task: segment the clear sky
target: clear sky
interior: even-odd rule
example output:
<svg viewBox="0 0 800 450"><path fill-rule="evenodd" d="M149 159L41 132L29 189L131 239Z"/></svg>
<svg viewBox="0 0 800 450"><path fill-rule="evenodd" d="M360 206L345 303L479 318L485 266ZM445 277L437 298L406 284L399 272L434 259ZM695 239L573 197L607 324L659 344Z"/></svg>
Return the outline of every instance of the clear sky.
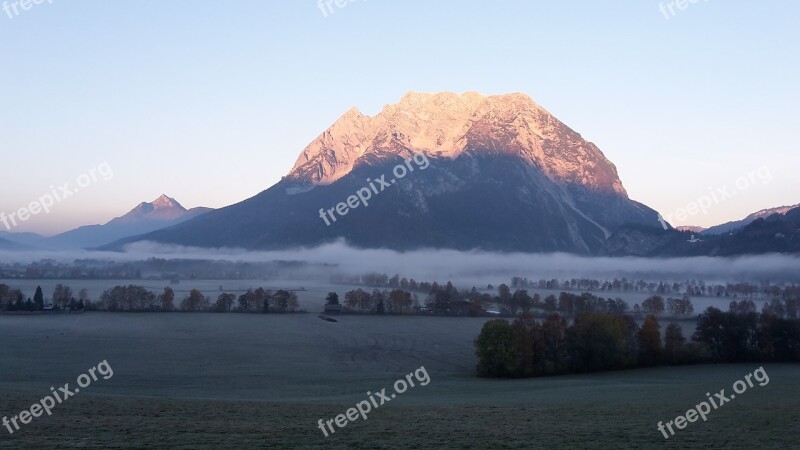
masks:
<svg viewBox="0 0 800 450"><path fill-rule="evenodd" d="M738 218L761 208L800 203L799 155L797 143L800 66L800 1L701 0L671 14L666 0L663 14L657 0L617 1L506 1L354 0L323 15L315 0L161 1L88 1L46 0L25 10L8 0L8 11L0 11L0 154L2 165L0 212L12 212L68 181L74 186L78 177L105 162L113 171L113 178L94 182L13 230L49 233L107 220L165 192L187 206L223 207L259 193L288 172L302 149L352 105L371 115L409 91L477 91L487 94L524 92L603 150L616 165L630 196L668 215L725 186L735 194L676 224L710 225ZM736 190L736 180L760 169L770 177L751 177Z"/></svg>

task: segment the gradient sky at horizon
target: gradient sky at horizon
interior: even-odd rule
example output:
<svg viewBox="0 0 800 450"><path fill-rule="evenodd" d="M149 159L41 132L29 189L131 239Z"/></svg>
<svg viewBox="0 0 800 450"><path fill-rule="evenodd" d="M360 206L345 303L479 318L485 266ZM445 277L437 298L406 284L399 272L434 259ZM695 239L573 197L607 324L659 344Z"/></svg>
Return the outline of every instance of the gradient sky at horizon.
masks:
<svg viewBox="0 0 800 450"><path fill-rule="evenodd" d="M535 1L480 2L355 0L325 17L314 0L278 1L67 2L47 0L13 18L0 10L0 79L4 94L0 103L0 150L5 170L0 182L0 212L10 213L106 161L115 177L92 184L54 207L50 214L35 216L13 230L51 234L86 224L102 223L164 193L189 206L224 207L266 190L288 172L302 149L352 105L371 115L411 91L477 91L487 94L524 92L600 148L617 167L630 197L668 215L758 169L769 171L771 183L754 182L708 211L674 223L706 226L741 218L757 209L800 203L800 154L792 137L799 121L800 3L786 0L760 3L740 0L697 1L667 20L659 10L659 2Z"/></svg>

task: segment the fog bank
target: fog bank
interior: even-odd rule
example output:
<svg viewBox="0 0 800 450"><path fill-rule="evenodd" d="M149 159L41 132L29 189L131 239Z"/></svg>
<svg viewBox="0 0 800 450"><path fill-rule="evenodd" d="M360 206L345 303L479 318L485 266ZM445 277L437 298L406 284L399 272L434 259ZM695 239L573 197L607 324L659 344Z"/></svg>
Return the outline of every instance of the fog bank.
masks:
<svg viewBox="0 0 800 450"><path fill-rule="evenodd" d="M432 249L403 252L381 249L357 249L340 242L317 247L275 251L249 251L232 248L206 249L143 242L130 245L124 253L83 251L77 252L0 252L0 263L16 262L27 263L44 259L51 259L65 263L80 259L97 259L122 262L145 260L151 258L216 260L250 262L285 261L304 261L312 266L292 275L301 278L305 276L316 278L334 273L357 274L375 271L390 274L397 274L422 281L450 280L462 285L475 285L506 282L513 276L526 277L533 280L545 279L586 278L606 279L623 277L653 280L671 280L700 279L720 282L751 281L800 281L800 257L776 254L729 258L711 257L669 258L660 259L631 257L589 257L560 253L547 254L503 253L480 251L461 251Z"/></svg>

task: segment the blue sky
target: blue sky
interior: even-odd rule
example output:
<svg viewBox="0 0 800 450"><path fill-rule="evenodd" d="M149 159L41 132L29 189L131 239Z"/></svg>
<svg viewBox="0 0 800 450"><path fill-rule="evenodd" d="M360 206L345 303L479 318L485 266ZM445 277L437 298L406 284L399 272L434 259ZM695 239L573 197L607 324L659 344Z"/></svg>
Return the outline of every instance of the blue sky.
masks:
<svg viewBox="0 0 800 450"><path fill-rule="evenodd" d="M353 105L371 115L409 91L477 91L488 94L524 92L603 150L616 165L630 196L668 215L760 168L768 168L770 183L757 180L707 211L674 223L708 225L735 219L760 208L800 202L799 154L794 136L800 117L798 110L800 70L800 2L699 0L667 20L656 1L425 1L356 0L324 16L314 0L270 1L45 1L17 15L0 11L0 84L0 149L4 170L0 182L0 212L10 213L105 162L113 169L113 179L98 181L17 227L14 231L58 232L83 224L104 222L166 192L188 206L221 207L247 198L271 186L290 170L301 149Z"/></svg>

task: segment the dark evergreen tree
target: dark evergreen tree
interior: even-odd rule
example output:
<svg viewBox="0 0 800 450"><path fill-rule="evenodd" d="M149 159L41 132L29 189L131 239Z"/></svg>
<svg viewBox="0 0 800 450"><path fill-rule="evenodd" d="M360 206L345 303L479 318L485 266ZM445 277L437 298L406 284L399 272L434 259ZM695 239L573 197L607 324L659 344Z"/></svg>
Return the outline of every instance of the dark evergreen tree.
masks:
<svg viewBox="0 0 800 450"><path fill-rule="evenodd" d="M44 299L43 292L41 286L37 286L33 300L38 310L43 310L44 308Z"/></svg>

